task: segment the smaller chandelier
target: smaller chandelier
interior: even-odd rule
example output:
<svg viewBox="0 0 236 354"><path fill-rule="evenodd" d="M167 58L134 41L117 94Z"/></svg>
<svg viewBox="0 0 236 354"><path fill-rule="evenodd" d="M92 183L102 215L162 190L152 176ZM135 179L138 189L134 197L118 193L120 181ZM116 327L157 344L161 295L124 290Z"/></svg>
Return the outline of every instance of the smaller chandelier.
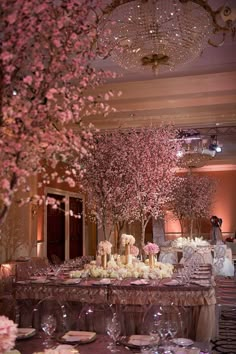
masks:
<svg viewBox="0 0 236 354"><path fill-rule="evenodd" d="M99 43L105 48L114 61L124 68L137 71L141 69L151 69L156 73L160 72L171 71L180 66L192 61L197 58L208 44L216 45L210 42L209 39L213 33L223 32L223 35L231 29L233 34L236 30L232 28L232 21L224 21L224 28L217 23L216 19L218 13L213 11L205 0L113 0L111 4L105 9L100 25Z"/></svg>
<svg viewBox="0 0 236 354"><path fill-rule="evenodd" d="M177 139L180 143L181 147L177 153L178 161L178 166L181 168L192 168L201 167L209 163L210 160L214 159L214 158L219 150L216 150L216 146L221 147L217 142L216 135L210 137L210 141L208 137L202 137L199 133L193 130L187 131L179 131L176 141Z"/></svg>

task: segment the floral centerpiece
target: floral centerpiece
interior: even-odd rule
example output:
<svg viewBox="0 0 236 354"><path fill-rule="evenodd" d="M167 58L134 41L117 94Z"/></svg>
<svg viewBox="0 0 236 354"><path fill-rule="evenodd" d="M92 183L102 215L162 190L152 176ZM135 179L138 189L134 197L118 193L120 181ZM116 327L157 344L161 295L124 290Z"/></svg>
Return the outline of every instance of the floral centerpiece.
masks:
<svg viewBox="0 0 236 354"><path fill-rule="evenodd" d="M131 255L135 257L137 257L139 253L139 248L134 245L131 245L130 250Z"/></svg>
<svg viewBox="0 0 236 354"><path fill-rule="evenodd" d="M173 241L172 242L171 244L173 246L171 247L182 248L186 246L197 247L205 247L209 246L209 242L201 237L195 237L195 239L194 240L189 237L179 237Z"/></svg>
<svg viewBox="0 0 236 354"><path fill-rule="evenodd" d="M147 245L144 246L143 249L146 255L147 254L149 257L149 265L150 267L154 267L154 255L158 253L160 249L159 250L159 246L154 243L152 243L148 242Z"/></svg>
<svg viewBox="0 0 236 354"><path fill-rule="evenodd" d="M125 246L125 264L129 264L132 263L131 246L133 246L135 244L135 240L134 236L126 234L122 234L121 237L121 244L124 248Z"/></svg>
<svg viewBox="0 0 236 354"><path fill-rule="evenodd" d="M135 262L131 264L123 264L114 259L108 262L106 269L96 266L95 262L85 265L84 270L74 270L70 272L70 278L85 278L89 277L94 278L113 278L118 279L133 278L154 279L158 278L160 279L164 278L168 278L172 276L174 267L172 264L165 264L160 262L156 262L153 268L141 261Z"/></svg>
<svg viewBox="0 0 236 354"><path fill-rule="evenodd" d="M5 316L0 316L0 353L3 353L10 350L14 347L16 338L17 336L17 326L13 321L9 319Z"/></svg>
<svg viewBox="0 0 236 354"><path fill-rule="evenodd" d="M100 241L98 247L98 253L101 257L101 260L103 268L106 268L107 266L107 255L110 255L111 253L112 245L109 241L105 240L106 241Z"/></svg>

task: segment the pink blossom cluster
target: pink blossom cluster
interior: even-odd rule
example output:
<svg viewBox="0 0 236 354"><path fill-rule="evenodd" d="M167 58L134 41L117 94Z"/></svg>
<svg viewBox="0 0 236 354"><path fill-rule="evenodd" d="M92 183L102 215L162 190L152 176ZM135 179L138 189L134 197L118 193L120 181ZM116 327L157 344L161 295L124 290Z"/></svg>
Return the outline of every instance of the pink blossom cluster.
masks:
<svg viewBox="0 0 236 354"><path fill-rule="evenodd" d="M98 254L102 256L103 255L107 255L111 254L112 245L109 241L105 240L106 241L100 241L98 247Z"/></svg>
<svg viewBox="0 0 236 354"><path fill-rule="evenodd" d="M13 321L9 319L5 316L0 316L0 353L4 353L4 352L9 350L13 348L14 346L17 334L17 326Z"/></svg>
<svg viewBox="0 0 236 354"><path fill-rule="evenodd" d="M125 222L129 223L138 220L141 224L141 245L144 245L146 227L151 218L157 218L164 215L166 204L170 202L173 183L175 176L174 170L177 164L176 154L178 149L178 144L174 138L176 133L172 126L163 126L157 128L151 127L152 128L130 129L124 130L120 129L95 136L96 140L94 151L90 155L85 157L84 165L86 169L83 182L85 188L88 196L89 209L94 211L97 221L103 225L104 232L107 232L105 225L109 225L111 230L115 227L119 235ZM103 235L105 239L108 239L107 235Z"/></svg>
<svg viewBox="0 0 236 354"><path fill-rule="evenodd" d="M135 256L136 258L138 256L139 252L139 248L134 245L131 245L130 250L131 255Z"/></svg>
<svg viewBox="0 0 236 354"><path fill-rule="evenodd" d="M148 255L154 255L158 253L160 249L159 250L159 246L154 243L152 243L148 242L143 248L144 252Z"/></svg>
<svg viewBox="0 0 236 354"><path fill-rule="evenodd" d="M172 199L170 204L170 208L174 215L180 222L182 234L183 230L184 224L189 223L189 221L193 221L202 218L209 217L211 213L211 209L213 201L214 194L216 189L216 180L212 178L205 176L201 176L193 174L189 174L181 177L176 177L174 186L172 194Z"/></svg>
<svg viewBox="0 0 236 354"><path fill-rule="evenodd" d="M46 0L1 0L1 11L0 32L2 33L0 58L1 64L0 136L0 158L1 162L0 177L0 198L3 202L0 206L0 222L5 218L15 192L21 187L24 192L31 192L28 177L32 175L40 175L44 186L49 184L52 178L58 183L66 182L71 188L75 187L84 174L84 169L81 163L81 159L90 154L94 147L93 134L95 129L82 123L83 119L95 114L102 114L106 115L113 110L108 101L114 94L111 90L102 94L96 94L95 88L104 83L107 79L116 76L110 72L93 67L93 62L97 55L103 55L103 48L95 45L98 35L98 20L102 13L101 9L102 3L98 0L70 0L64 1ZM60 176L55 176L55 169L60 170Z"/></svg>
<svg viewBox="0 0 236 354"><path fill-rule="evenodd" d="M134 236L126 234L122 234L121 237L121 242L122 246L128 245L132 245L130 246L134 245L135 241L135 240Z"/></svg>

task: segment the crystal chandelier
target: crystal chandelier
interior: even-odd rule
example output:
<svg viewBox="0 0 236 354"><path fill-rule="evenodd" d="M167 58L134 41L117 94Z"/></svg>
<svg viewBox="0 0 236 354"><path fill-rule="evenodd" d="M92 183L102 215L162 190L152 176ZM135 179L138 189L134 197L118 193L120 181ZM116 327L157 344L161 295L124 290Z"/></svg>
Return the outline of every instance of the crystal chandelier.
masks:
<svg viewBox="0 0 236 354"><path fill-rule="evenodd" d="M111 4L104 10L103 16L100 22L100 29L99 42L116 63L127 69L132 69L136 71L143 69L151 69L156 73L161 72L170 71L199 57L204 48L208 45L212 33L223 32L224 34L232 28L232 23L224 22L224 27L221 27L216 20L216 12L212 11L206 0L113 0Z"/></svg>
<svg viewBox="0 0 236 354"><path fill-rule="evenodd" d="M192 168L201 167L207 164L212 159L216 156L216 150L210 148L211 145L208 138L202 137L199 133L191 132L181 131L179 137L176 139L181 143L181 147L177 154L178 160L178 166L182 168Z"/></svg>

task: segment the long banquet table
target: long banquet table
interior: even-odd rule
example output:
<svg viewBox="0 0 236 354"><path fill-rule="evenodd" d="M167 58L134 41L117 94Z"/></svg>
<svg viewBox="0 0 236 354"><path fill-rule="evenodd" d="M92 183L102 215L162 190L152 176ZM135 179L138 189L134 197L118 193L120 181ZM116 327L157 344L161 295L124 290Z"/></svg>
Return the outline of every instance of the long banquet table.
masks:
<svg viewBox="0 0 236 354"><path fill-rule="evenodd" d="M96 340L88 344L79 345L78 348L80 354L110 354L111 352L107 347L111 341L108 336L102 335L97 335ZM43 340L36 336L32 338L24 340L17 341L16 344L15 349L19 350L23 354L30 354L34 353L41 352L45 349L43 345ZM210 353L210 347L207 343L203 343L195 342L192 347L184 349L184 354L190 354L199 353L198 349L203 350L200 353ZM137 349L133 350L125 345L120 345L118 349L120 354L137 353L141 351ZM52 346L54 347L60 344L56 340L52 340ZM175 353L183 353L183 349L177 347Z"/></svg>
<svg viewBox="0 0 236 354"><path fill-rule="evenodd" d="M209 341L214 337L215 329L215 307L216 301L214 285L204 286L191 284L187 285L170 286L164 285L171 279L155 280L150 280L149 285L130 285L131 279L117 280L112 280L110 285L99 285L96 278L96 287L94 284L95 279L86 279L77 284L67 284L62 280L52 280L44 283L25 281L17 282L15 288L15 294L16 298L19 303L30 302L35 302L43 299L48 296L52 296L63 302L69 302L74 308L82 305L86 303L96 305L102 304L119 305L123 313L126 314L125 322L126 326L126 335L132 334L140 332L140 322L143 315L150 305L156 304L167 307L171 304L178 307L184 307L188 312L191 318L189 332L189 336L194 340L201 342Z"/></svg>

